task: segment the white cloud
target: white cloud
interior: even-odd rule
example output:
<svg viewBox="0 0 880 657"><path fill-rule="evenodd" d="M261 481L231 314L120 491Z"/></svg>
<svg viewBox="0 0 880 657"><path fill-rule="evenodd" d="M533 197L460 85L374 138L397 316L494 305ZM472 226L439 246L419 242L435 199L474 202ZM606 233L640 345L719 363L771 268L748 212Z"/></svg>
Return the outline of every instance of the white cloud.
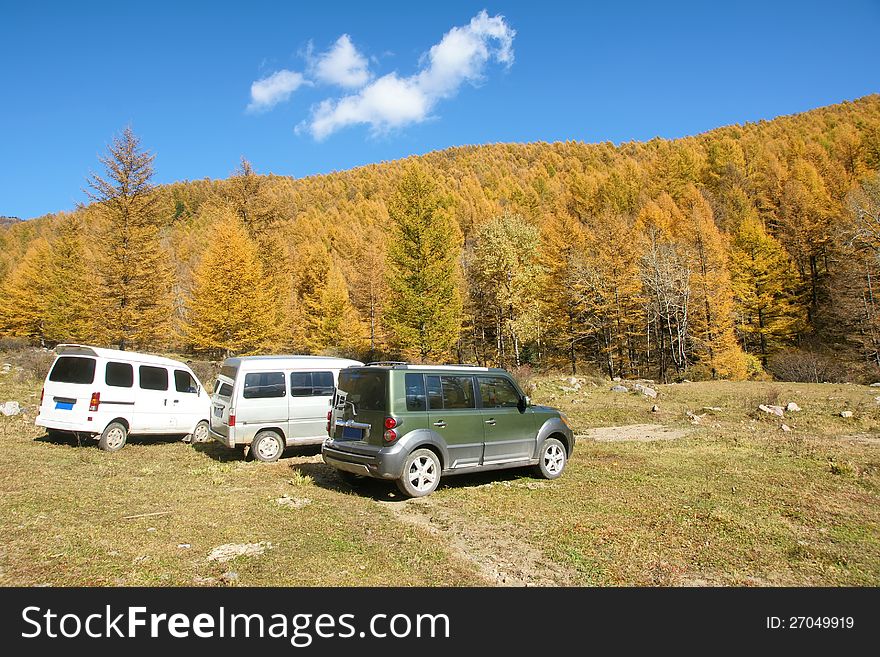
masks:
<svg viewBox="0 0 880 657"><path fill-rule="evenodd" d="M319 141L342 128L357 124L368 124L374 133L380 133L412 123L424 121L439 101L454 96L465 81L476 85L483 80L485 66L492 59L509 67L513 62L512 43L516 33L500 15L489 17L485 9L471 19L468 25L453 28L423 56L420 62L421 69L410 77L400 77L394 72L375 80L356 93L334 100L326 99L313 109L311 118L298 127L298 131L307 130ZM333 48L339 47L342 37Z"/></svg>
<svg viewBox="0 0 880 657"><path fill-rule="evenodd" d="M251 88L251 101L247 109L251 111L262 111L270 109L280 102L286 101L294 91L304 84L310 84L300 73L283 69L252 83Z"/></svg>
<svg viewBox="0 0 880 657"><path fill-rule="evenodd" d="M360 88L372 78L368 68L368 59L358 51L347 34L343 34L328 51L324 52L311 62L311 72L319 81L348 88Z"/></svg>

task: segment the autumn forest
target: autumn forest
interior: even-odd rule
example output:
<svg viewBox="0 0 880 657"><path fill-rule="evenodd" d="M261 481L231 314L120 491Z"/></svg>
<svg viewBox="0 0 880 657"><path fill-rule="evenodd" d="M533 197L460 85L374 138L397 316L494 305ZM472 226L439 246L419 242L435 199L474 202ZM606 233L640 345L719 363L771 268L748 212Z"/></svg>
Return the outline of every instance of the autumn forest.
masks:
<svg viewBox="0 0 880 657"><path fill-rule="evenodd" d="M155 185L153 153L129 127L116 136L84 185L91 200L81 208L0 227L0 335L47 347L63 341L218 358L230 354L273 353L338 354L362 358L474 363L663 380L775 377L790 380L878 380L880 370L880 206L880 95L796 115L719 129L688 138L623 144L541 143L467 146L305 179L259 174L246 159L230 164L230 178Z"/></svg>

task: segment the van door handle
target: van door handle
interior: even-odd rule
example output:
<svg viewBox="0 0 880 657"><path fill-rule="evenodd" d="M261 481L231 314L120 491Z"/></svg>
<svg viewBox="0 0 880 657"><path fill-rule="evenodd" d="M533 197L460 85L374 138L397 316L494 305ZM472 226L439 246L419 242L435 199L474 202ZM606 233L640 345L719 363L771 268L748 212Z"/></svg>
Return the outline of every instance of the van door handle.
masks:
<svg viewBox="0 0 880 657"><path fill-rule="evenodd" d="M179 402L180 401L176 399L174 400L173 401L174 404L178 404Z"/></svg>
<svg viewBox="0 0 880 657"><path fill-rule="evenodd" d="M435 427L444 428L448 425L445 421L439 420L441 421L434 422L433 424Z"/></svg>
<svg viewBox="0 0 880 657"><path fill-rule="evenodd" d="M496 420L493 418L489 418L491 419L485 420L485 423L493 426L496 425Z"/></svg>

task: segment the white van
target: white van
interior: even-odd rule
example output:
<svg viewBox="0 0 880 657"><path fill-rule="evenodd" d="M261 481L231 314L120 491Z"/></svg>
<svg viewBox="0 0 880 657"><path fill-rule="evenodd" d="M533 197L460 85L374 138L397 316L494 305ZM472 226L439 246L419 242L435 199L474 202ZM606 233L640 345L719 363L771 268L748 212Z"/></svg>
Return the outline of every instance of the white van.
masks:
<svg viewBox="0 0 880 657"><path fill-rule="evenodd" d="M210 397L190 368L178 361L151 355L72 344L61 344L56 347L56 358L45 381L35 424L52 432L66 432L97 437L99 448L108 451L117 451L125 445L128 435L167 434L189 435L195 443L209 439L208 418L210 411Z"/></svg>
<svg viewBox="0 0 880 657"><path fill-rule="evenodd" d="M250 445L250 452L258 461L273 462L279 458L286 446L320 444L327 436L328 413L340 370L347 367L363 365L360 361L320 356L253 356L228 358L224 362L214 388L210 421L210 434L217 441L231 448L238 446L246 450Z"/></svg>

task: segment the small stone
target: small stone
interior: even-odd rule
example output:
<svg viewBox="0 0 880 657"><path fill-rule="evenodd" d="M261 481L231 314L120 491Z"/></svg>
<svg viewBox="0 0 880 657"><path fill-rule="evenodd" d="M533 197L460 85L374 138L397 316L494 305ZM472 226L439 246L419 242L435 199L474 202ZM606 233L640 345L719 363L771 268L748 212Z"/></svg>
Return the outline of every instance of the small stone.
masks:
<svg viewBox="0 0 880 657"><path fill-rule="evenodd" d="M716 412L721 412L723 409L721 407L707 406L708 407L704 407L701 409L705 411Z"/></svg>
<svg viewBox="0 0 880 657"><path fill-rule="evenodd" d="M660 412L660 408L658 405L654 404L651 409L652 414L653 413L657 413Z"/></svg>
<svg viewBox="0 0 880 657"><path fill-rule="evenodd" d="M155 527L150 527L145 530L149 533L155 532L157 531Z"/></svg>
<svg viewBox="0 0 880 657"><path fill-rule="evenodd" d="M191 548L191 544L189 543L182 543L177 545L177 547L180 549L189 549Z"/></svg>
<svg viewBox="0 0 880 657"><path fill-rule="evenodd" d="M21 412L21 408L19 402L15 401L8 401L1 405L0 406L0 412L5 416L13 416L17 415Z"/></svg>
<svg viewBox="0 0 880 657"><path fill-rule="evenodd" d="M620 385L616 385L611 388L611 391L616 392L628 392L628 388L624 386Z"/></svg>
<svg viewBox="0 0 880 657"><path fill-rule="evenodd" d="M795 402L791 401L786 405L786 406L785 410L789 412L800 412L802 409Z"/></svg>
<svg viewBox="0 0 880 657"><path fill-rule="evenodd" d="M840 417L845 418L849 418L853 417L853 412L851 411L845 410L840 412Z"/></svg>
<svg viewBox="0 0 880 657"><path fill-rule="evenodd" d="M620 376L616 376L612 378L613 383L614 382L619 382L622 380Z"/></svg>
<svg viewBox="0 0 880 657"><path fill-rule="evenodd" d="M791 428L787 425L783 423L782 425L781 423L781 430L786 433L791 432Z"/></svg>
<svg viewBox="0 0 880 657"><path fill-rule="evenodd" d="M285 493L282 497L276 499L276 503L280 506L295 508L302 508L312 503L310 498L296 498L292 497Z"/></svg>
<svg viewBox="0 0 880 657"><path fill-rule="evenodd" d="M880 382L875 382L871 384L870 383L870 387L880 387Z"/></svg>
<svg viewBox="0 0 880 657"><path fill-rule="evenodd" d="M761 404L758 408L762 411L767 413L776 415L780 417L784 417L784 412L782 407L773 405L767 405Z"/></svg>
<svg viewBox="0 0 880 657"><path fill-rule="evenodd" d="M221 576L221 581L228 583L234 583L239 580L239 576L237 572L233 571L226 571Z"/></svg>

